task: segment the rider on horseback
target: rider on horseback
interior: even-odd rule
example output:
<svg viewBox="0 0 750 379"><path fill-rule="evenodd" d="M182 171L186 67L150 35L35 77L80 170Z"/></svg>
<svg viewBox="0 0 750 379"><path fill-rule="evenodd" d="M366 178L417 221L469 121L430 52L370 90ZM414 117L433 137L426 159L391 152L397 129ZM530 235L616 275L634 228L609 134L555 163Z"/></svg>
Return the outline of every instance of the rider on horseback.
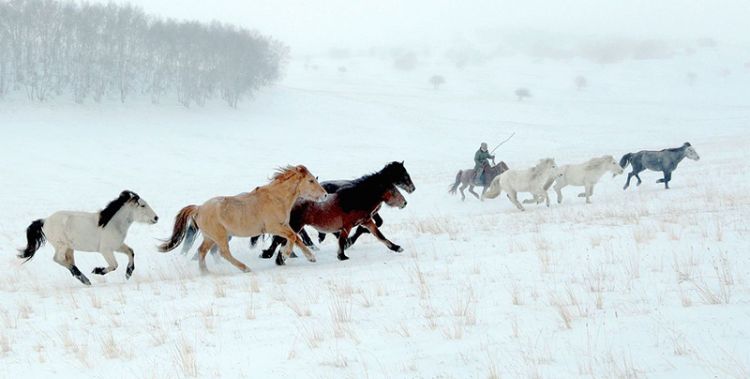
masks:
<svg viewBox="0 0 750 379"><path fill-rule="evenodd" d="M481 183L482 178L483 179L485 167L489 166L489 159L494 160L495 156L490 154L488 150L488 146L486 142L482 142L480 146L479 150L477 150L474 156L474 160L475 164L474 169L475 175L473 180L477 183Z"/></svg>

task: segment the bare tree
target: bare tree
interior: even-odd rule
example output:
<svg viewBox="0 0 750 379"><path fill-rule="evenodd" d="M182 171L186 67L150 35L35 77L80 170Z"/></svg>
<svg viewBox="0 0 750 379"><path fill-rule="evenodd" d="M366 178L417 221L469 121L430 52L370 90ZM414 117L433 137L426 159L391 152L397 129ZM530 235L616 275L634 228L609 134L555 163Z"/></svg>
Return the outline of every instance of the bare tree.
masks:
<svg viewBox="0 0 750 379"><path fill-rule="evenodd" d="M165 20L147 15L140 9L129 5L77 3L49 0L0 1L0 97L11 91L24 91L30 100L41 101L67 93L79 104L90 98L97 102L110 97L124 102L133 94L149 94L153 102L158 102L169 93L176 94L178 102L186 106L203 104L218 95L233 108L244 97L279 79L288 57L288 48L272 38L244 29L216 22L209 24Z"/></svg>
<svg viewBox="0 0 750 379"><path fill-rule="evenodd" d="M579 90L580 91L584 89L588 86L588 82L586 78L584 76L580 75L576 77L575 76L574 83L578 91Z"/></svg>

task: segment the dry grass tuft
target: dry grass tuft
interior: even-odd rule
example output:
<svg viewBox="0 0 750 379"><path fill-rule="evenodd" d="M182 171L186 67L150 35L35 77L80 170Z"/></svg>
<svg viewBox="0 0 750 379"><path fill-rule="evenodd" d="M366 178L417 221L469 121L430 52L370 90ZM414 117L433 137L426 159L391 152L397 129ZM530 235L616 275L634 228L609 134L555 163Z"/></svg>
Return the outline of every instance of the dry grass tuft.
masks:
<svg viewBox="0 0 750 379"><path fill-rule="evenodd" d="M177 366L181 371L184 377L189 377L194 378L198 377L199 371L195 348L190 342L185 339L175 346L175 355L174 359Z"/></svg>

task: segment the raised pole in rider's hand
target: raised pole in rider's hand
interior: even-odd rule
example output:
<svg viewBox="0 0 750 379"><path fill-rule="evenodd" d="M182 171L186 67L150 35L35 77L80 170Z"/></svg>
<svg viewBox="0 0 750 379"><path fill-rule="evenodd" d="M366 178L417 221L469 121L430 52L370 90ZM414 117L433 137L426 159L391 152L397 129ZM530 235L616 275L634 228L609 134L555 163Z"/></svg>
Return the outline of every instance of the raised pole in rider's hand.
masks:
<svg viewBox="0 0 750 379"><path fill-rule="evenodd" d="M515 132L513 132L510 136L497 145L490 153L494 153L497 149L505 143L509 141L515 134ZM494 164L494 160L493 158L493 162Z"/></svg>

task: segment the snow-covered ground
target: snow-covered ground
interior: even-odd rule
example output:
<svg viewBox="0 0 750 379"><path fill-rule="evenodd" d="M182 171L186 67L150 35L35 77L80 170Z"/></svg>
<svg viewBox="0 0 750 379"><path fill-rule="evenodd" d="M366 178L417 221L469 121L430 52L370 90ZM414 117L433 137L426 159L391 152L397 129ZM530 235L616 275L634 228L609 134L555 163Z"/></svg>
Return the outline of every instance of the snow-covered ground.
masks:
<svg viewBox="0 0 750 379"><path fill-rule="evenodd" d="M427 62L408 72L394 70L390 62L367 59L292 61L286 80L233 111L220 104L196 109L141 103L77 106L64 101L40 105L12 99L0 102L0 202L0 266L0 377L290 377L551 378L574 377L750 377L750 262L748 238L750 146L750 73L741 60L720 62L712 52L660 61L634 61L613 65L504 58L460 70ZM417 187L404 210L385 209L383 232L406 251L394 254L368 235L349 251L350 261L337 262L332 238L321 245L317 264L298 259L278 268L238 238L231 243L235 255L255 271L243 275L226 262L209 260L210 276L199 275L197 263L177 253L156 253L157 239L167 237L179 208L214 196L243 192L265 182L276 166L303 163L322 179L353 178L379 169L391 160L403 160ZM473 154L482 140L494 145L513 132L517 135L497 152L511 168L527 167L548 156L563 165L596 156L678 146L689 140L702 160L681 162L668 191L656 183L659 173L642 173L643 185L623 192L624 177L603 177L589 206L575 196L580 189L565 188L566 202L517 211L505 197L482 203L470 197L464 202L446 192L458 169L471 167ZM53 261L49 245L26 265L14 256L29 222L61 209L98 210L125 188L136 191L151 204L162 220L155 226L135 225L127 239L136 252L136 269L132 280L124 279L124 266L105 277L90 275L94 286L84 287ZM85 273L104 261L98 254L78 253L77 264ZM442 73L448 81L439 91L429 88L428 77ZM518 103L512 92L518 87L528 87L534 97ZM584 74L590 86L577 92L572 80ZM686 71L697 73L695 86L686 84Z"/></svg>

